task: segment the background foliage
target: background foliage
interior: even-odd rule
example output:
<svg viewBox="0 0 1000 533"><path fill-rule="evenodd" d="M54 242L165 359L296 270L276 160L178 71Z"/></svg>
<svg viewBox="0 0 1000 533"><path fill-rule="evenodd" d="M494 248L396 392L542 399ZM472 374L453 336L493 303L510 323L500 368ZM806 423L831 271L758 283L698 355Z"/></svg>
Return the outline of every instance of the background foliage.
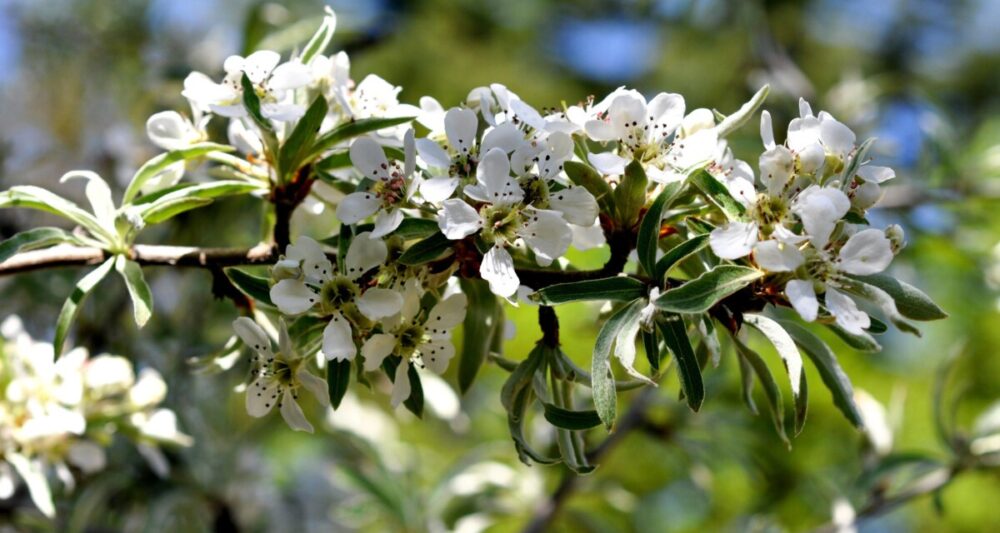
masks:
<svg viewBox="0 0 1000 533"><path fill-rule="evenodd" d="M901 223L913 244L893 263L894 274L922 288L952 315L949 320L925 324L923 339L890 333L880 354L861 354L830 338L854 384L887 405L897 451L944 457L945 445L934 426L934 406L953 412L957 427L967 427L999 397L1000 216L995 208L1000 174L1000 36L1000 5L989 0L888 2L560 1L387 1L333 3L341 20L333 48L349 51L356 79L371 71L404 88L403 102L434 94L446 107L462 100L470 88L498 80L539 108L599 95L625 83L647 92L665 90L684 93L690 107L736 108L764 81L773 85L767 105L779 125L794 116L799 94L830 111L860 134L880 138L876 161L898 171L873 224ZM211 278L204 272L147 270L158 312L141 334L133 327L124 288L112 282L86 304L76 329L76 344L122 354L163 372L170 386L169 403L196 444L173 455L171 477L161 480L125 445L107 470L58 500L63 526L123 528L249 530L407 529L518 530L566 475L561 467L526 467L517 462L498 397L506 373L491 364L462 399L427 382L430 412L421 423L403 410L391 414L385 394L351 395L317 435L292 434L277 417L249 420L233 388L247 375L245 359L223 374L190 362L221 347L235 313L228 301L211 299ZM67 169L91 168L124 184L136 167L156 151L144 137L143 120L154 111L183 107L178 88L191 69L215 72L226 55L262 47L279 49L307 38L320 19L320 1L257 4L236 0L62 0L47 2L0 1L0 188L29 183L50 187ZM706 372L708 402L697 416L678 401L675 379L645 398L650 407L640 427L611 449L594 475L578 480L555 524L566 531L680 531L698 529L809 529L830 521L832 502L842 495L862 507L871 488L858 481L874 456L862 437L842 419L822 387L814 387L809 424L788 451L763 415L755 417L742 406L735 358L726 357L718 370ZM963 474L940 494L863 524L873 530L982 530L999 525L994 508L1000 489L995 471ZM179 244L253 246L261 233L253 200L234 198L149 231L142 239ZM53 318L80 272L56 270L0 279L2 315L19 313L36 336L52 336ZM596 310L576 304L559 307L564 351L579 362L587 362L596 332ZM523 359L538 336L534 309L511 310L517 333L504 347L508 358ZM332 233L333 221L299 215L294 231L319 237ZM7 237L29 226L26 212L0 212L0 235ZM754 127L730 139L738 154L760 150ZM0 522L33 523L9 502L0 507ZM584 267L603 264L605 250L574 258ZM953 361L943 400L934 393L947 361ZM542 444L553 437L541 422L533 438ZM595 443L605 437L600 427L586 434ZM445 377L455 387L455 364Z"/></svg>

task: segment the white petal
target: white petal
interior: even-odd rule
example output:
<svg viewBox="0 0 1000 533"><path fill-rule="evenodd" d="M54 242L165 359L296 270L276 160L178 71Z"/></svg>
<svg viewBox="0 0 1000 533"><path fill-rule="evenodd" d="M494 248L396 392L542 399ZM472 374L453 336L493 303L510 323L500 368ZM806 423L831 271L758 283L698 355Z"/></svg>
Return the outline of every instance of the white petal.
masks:
<svg viewBox="0 0 1000 533"><path fill-rule="evenodd" d="M308 421L293 395L291 389L286 389L283 394L280 409L281 415L292 430L312 433L314 431L313 427Z"/></svg>
<svg viewBox="0 0 1000 533"><path fill-rule="evenodd" d="M265 117L276 121L289 122L298 120L304 115L306 110L305 106L291 103L264 103L261 107L261 114Z"/></svg>
<svg viewBox="0 0 1000 533"><path fill-rule="evenodd" d="M271 344L270 340L264 331L258 324L248 317L241 317L234 320L233 325L234 330L246 346L254 350L259 353L268 354L271 352Z"/></svg>
<svg viewBox="0 0 1000 533"><path fill-rule="evenodd" d="M605 120L588 120L584 126L585 131L590 138L596 141L609 141L618 139L617 131L611 123Z"/></svg>
<svg viewBox="0 0 1000 533"><path fill-rule="evenodd" d="M599 207L596 200L591 193L584 188L574 186L550 194L549 201L549 207L554 210L559 211L567 221L573 224L584 226L591 225L598 214Z"/></svg>
<svg viewBox="0 0 1000 533"><path fill-rule="evenodd" d="M446 337L450 336L450 331L459 325L465 319L467 304L467 298L464 293L458 292L440 301L430 310L425 326L425 332L433 338Z"/></svg>
<svg viewBox="0 0 1000 533"><path fill-rule="evenodd" d="M860 275L870 275L884 271L889 265L893 258L891 243L882 231L872 228L853 234L840 250L837 261L837 268L841 271L851 274Z"/></svg>
<svg viewBox="0 0 1000 533"><path fill-rule="evenodd" d="M812 281L798 280L790 280L785 287L785 294L794 308L805 321L811 322L816 319L818 312L818 303Z"/></svg>
<svg viewBox="0 0 1000 533"><path fill-rule="evenodd" d="M271 287L269 294L273 303L280 309L282 313L292 315L302 313L311 309L318 299L318 295L306 285L303 281L294 279L283 279Z"/></svg>
<svg viewBox="0 0 1000 533"><path fill-rule="evenodd" d="M376 320L390 316L400 312L403 304L403 296L398 292L393 290L375 287L368 289L356 302L361 313L371 320Z"/></svg>
<svg viewBox="0 0 1000 533"><path fill-rule="evenodd" d="M329 389L326 381L320 377L316 376L303 367L297 372L296 377L299 383L313 395L321 405L326 406L330 405Z"/></svg>
<svg viewBox="0 0 1000 533"><path fill-rule="evenodd" d="M510 164L507 154L501 148L493 148L483 157L477 168L477 182L484 189L486 198L480 199L496 204L511 204L523 200L523 192L518 184L510 175Z"/></svg>
<svg viewBox="0 0 1000 533"><path fill-rule="evenodd" d="M620 175L624 173L628 160L612 153L592 153L588 154L588 161L600 172L604 175Z"/></svg>
<svg viewBox="0 0 1000 533"><path fill-rule="evenodd" d="M345 259L346 275L352 279L359 277L370 270L385 263L388 253L387 247L384 241L378 238L373 238L369 232L362 232L354 237L348 249Z"/></svg>
<svg viewBox="0 0 1000 533"><path fill-rule="evenodd" d="M519 120L537 130L544 130L546 123L538 111L518 98L510 99L509 105L510 109Z"/></svg>
<svg viewBox="0 0 1000 533"><path fill-rule="evenodd" d="M415 140L416 150L423 161L432 167L447 169L451 164L451 159L443 148L435 142L429 139L423 138Z"/></svg>
<svg viewBox="0 0 1000 533"><path fill-rule="evenodd" d="M683 96L673 93L659 93L649 102L647 107L648 115L652 118L650 126L651 131L661 135L672 133L681 123L684 118L685 110L685 102ZM654 125L660 125L657 129Z"/></svg>
<svg viewBox="0 0 1000 533"><path fill-rule="evenodd" d="M278 395L279 383L272 378L265 377L256 379L247 387L246 392L245 404L247 412L250 416L259 417L265 416L279 400Z"/></svg>
<svg viewBox="0 0 1000 533"><path fill-rule="evenodd" d="M55 509L45 472L45 466L41 459L30 460L20 453L10 451L5 456L6 461L11 464L28 487L29 494L33 502L44 515L50 518L55 517Z"/></svg>
<svg viewBox="0 0 1000 533"><path fill-rule="evenodd" d="M151 141L159 147L168 150L173 150L186 147L197 138L197 134L189 121L175 111L163 111L150 116L146 123L146 132Z"/></svg>
<svg viewBox="0 0 1000 533"><path fill-rule="evenodd" d="M799 166L802 173L811 174L820 168L825 162L826 154L821 144L817 143L808 144L797 149L795 156L797 157Z"/></svg>
<svg viewBox="0 0 1000 533"><path fill-rule="evenodd" d="M758 226L754 223L738 222L731 222L715 229L710 233L709 244L714 254L723 259L736 259L749 255L757 241Z"/></svg>
<svg viewBox="0 0 1000 533"><path fill-rule="evenodd" d="M378 334L373 334L364 344L362 348L362 355L364 359L364 370L369 372L378 369L386 357L391 354L396 344L396 336L385 333Z"/></svg>
<svg viewBox="0 0 1000 533"><path fill-rule="evenodd" d="M475 140L478 122L475 112L471 110L462 108L451 108L445 115L444 121L446 134L447 138L452 150L460 154L468 154L470 151Z"/></svg>
<svg viewBox="0 0 1000 533"><path fill-rule="evenodd" d="M286 258L297 262L301 260L303 273L317 279L329 279L333 271L332 263L326 256L318 242L311 238L306 236L301 236L292 244L287 247L285 253Z"/></svg>
<svg viewBox="0 0 1000 533"><path fill-rule="evenodd" d="M783 146L780 145L761 154L759 158L760 177L761 182L772 196L776 196L780 195L794 172L794 159L791 152Z"/></svg>
<svg viewBox="0 0 1000 533"><path fill-rule="evenodd" d="M821 187L813 185L801 192L797 198L792 209L801 219L806 232L809 236L814 246L821 249L826 246L837 223L850 209L850 198L836 187Z"/></svg>
<svg viewBox="0 0 1000 533"><path fill-rule="evenodd" d="M359 191L350 194L343 198L337 207L336 217L343 223L348 224L354 224L369 217L377 211L381 205L381 201L378 196L370 192L363 192Z"/></svg>
<svg viewBox="0 0 1000 533"><path fill-rule="evenodd" d="M390 402L394 408L407 399L408 399L411 393L411 386L408 374L409 366L409 360L404 357L396 370L394 378L394 382Z"/></svg>
<svg viewBox="0 0 1000 533"><path fill-rule="evenodd" d="M455 353L455 348L450 339L445 339L441 340L436 340L423 344L420 349L423 361L427 368L440 375L446 371L450 361L453 357Z"/></svg>
<svg viewBox="0 0 1000 533"><path fill-rule="evenodd" d="M439 227L444 235L451 240L458 240L477 232L481 227L483 222L476 210L463 200L459 199L450 199L443 202L441 211L439 215Z"/></svg>
<svg viewBox="0 0 1000 533"><path fill-rule="evenodd" d="M767 271L772 272L788 272L793 271L804 263L804 258L798 249L794 246L786 244L776 240L770 240L757 243L754 248L754 258L758 266Z"/></svg>
<svg viewBox="0 0 1000 533"><path fill-rule="evenodd" d="M856 138L855 134L845 125L830 117L820 121L820 138L827 150L842 157L853 149Z"/></svg>
<svg viewBox="0 0 1000 533"><path fill-rule="evenodd" d="M597 222L593 222L590 226L584 226L572 225L573 239L572 246L579 250L587 250L603 246L607 242L601 225Z"/></svg>
<svg viewBox="0 0 1000 533"><path fill-rule="evenodd" d="M100 225L112 233L116 235L115 222L115 216L116 210L110 189L104 179L92 171L71 171L61 176L60 183L75 178L82 178L87 180L85 194Z"/></svg>
<svg viewBox="0 0 1000 533"><path fill-rule="evenodd" d="M836 319L836 323L847 331L858 335L862 334L864 329L870 326L870 317L864 312L859 310L854 300L845 294L833 288L828 285L825 295L825 302L827 307L830 312Z"/></svg>
<svg viewBox="0 0 1000 533"><path fill-rule="evenodd" d="M381 145L371 137L367 136L356 139L351 145L349 150L351 162L361 173L364 177L374 180L381 180L386 181L390 179L389 170L389 163Z"/></svg>
<svg viewBox="0 0 1000 533"><path fill-rule="evenodd" d="M765 150L771 151L776 145L774 138L771 115L766 109L761 114L760 133Z"/></svg>
<svg viewBox="0 0 1000 533"><path fill-rule="evenodd" d="M858 169L857 174L863 178L866 182L877 183L882 183L895 177L895 171L891 168L882 166L866 165Z"/></svg>
<svg viewBox="0 0 1000 533"><path fill-rule="evenodd" d="M633 90L620 95L613 100L608 110L608 114L611 123L615 128L618 138L624 139L628 130L641 130L648 120L646 101L638 92Z"/></svg>
<svg viewBox="0 0 1000 533"><path fill-rule="evenodd" d="M295 60L281 64L275 68L268 82L268 88L275 91L281 91L294 89L308 85L313 81L312 73L310 69L299 61Z"/></svg>
<svg viewBox="0 0 1000 533"><path fill-rule="evenodd" d="M427 201L436 204L443 202L452 196L459 183L459 179L446 176L439 176L421 182L419 186L419 191L422 197Z"/></svg>
<svg viewBox="0 0 1000 533"><path fill-rule="evenodd" d="M514 269L513 259L505 248L498 246L494 246L484 255L480 270L481 277L488 282L491 290L494 294L506 298L516 293L519 285L519 279Z"/></svg>
<svg viewBox="0 0 1000 533"><path fill-rule="evenodd" d="M354 342L351 325L340 312L336 312L330 317L330 321L323 331L322 352L327 360L353 360L357 353L357 348Z"/></svg>
<svg viewBox="0 0 1000 533"><path fill-rule="evenodd" d="M512 122L506 122L488 130L484 134L481 147L481 152L487 152L494 148L498 148L508 153L512 152L524 143L524 135Z"/></svg>
<svg viewBox="0 0 1000 533"><path fill-rule="evenodd" d="M713 128L698 131L694 135L677 141L676 146L671 153L670 166L688 172L694 168L703 166L712 160L718 143L718 132Z"/></svg>
<svg viewBox="0 0 1000 533"><path fill-rule="evenodd" d="M371 238L381 238L395 231L403 221L404 215L400 209L392 209L379 211L375 219L374 227L371 233Z"/></svg>
<svg viewBox="0 0 1000 533"><path fill-rule="evenodd" d="M555 259L565 254L572 241L572 231L566 221L558 212L549 210L534 210L532 214L532 221L517 232L535 253L538 264L542 266L548 266Z"/></svg>

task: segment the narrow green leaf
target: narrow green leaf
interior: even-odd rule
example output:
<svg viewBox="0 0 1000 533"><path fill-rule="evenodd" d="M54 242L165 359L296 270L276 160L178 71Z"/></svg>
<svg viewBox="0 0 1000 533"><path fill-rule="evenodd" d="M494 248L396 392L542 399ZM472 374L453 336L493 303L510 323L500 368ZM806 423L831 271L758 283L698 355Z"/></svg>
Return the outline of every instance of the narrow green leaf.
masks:
<svg viewBox="0 0 1000 533"><path fill-rule="evenodd" d="M657 325L666 345L672 353L677 364L678 376L688 405L694 411L698 411L704 401L705 391L699 363L688 338L686 326L682 317L678 315L660 317L657 321Z"/></svg>
<svg viewBox="0 0 1000 533"><path fill-rule="evenodd" d="M523 427L528 407L534 398L533 383L536 375L544 361L544 353L541 344L537 344L525 359L516 366L502 388L501 393L501 403L507 411L508 428L520 460L526 465L530 465L532 461L542 464L551 464L558 463L558 459L545 456L533 449L523 434Z"/></svg>
<svg viewBox="0 0 1000 533"><path fill-rule="evenodd" d="M345 123L321 135L314 144L311 154L318 155L334 147L343 142L370 132L392 127L412 121L415 117L394 117L390 118L371 118L355 120Z"/></svg>
<svg viewBox="0 0 1000 533"><path fill-rule="evenodd" d="M746 123L763 104L769 93L770 89L769 85L765 84L738 110L721 121L715 128L720 138L725 137Z"/></svg>
<svg viewBox="0 0 1000 533"><path fill-rule="evenodd" d="M626 168L621 183L612 192L617 219L622 227L629 228L633 227L638 220L639 214L646 201L646 193L648 185L648 180L642 165L637 161L632 161Z"/></svg>
<svg viewBox="0 0 1000 533"><path fill-rule="evenodd" d="M289 179L294 172L307 161L307 157L312 151L313 145L323 121L327 117L328 105L324 96L320 93L314 100L301 119L296 123L295 127L279 149L278 167L282 175Z"/></svg>
<svg viewBox="0 0 1000 533"><path fill-rule="evenodd" d="M55 357L60 357L70 327L75 320L80 308L88 295L99 282L104 279L113 267L115 258L111 257L95 269L88 273L78 282L70 296L65 302L58 316L53 344Z"/></svg>
<svg viewBox="0 0 1000 533"><path fill-rule="evenodd" d="M735 293L763 275L759 270L733 265L721 265L680 286L666 291L653 302L658 308L670 312L695 314L704 312L726 297Z"/></svg>
<svg viewBox="0 0 1000 533"><path fill-rule="evenodd" d="M795 405L796 413L804 413L808 407L802 404L806 400L803 396L802 385L805 381L802 359L794 341L778 322L764 315L752 314L744 314L744 321L762 333L775 348L782 361L788 375ZM796 436L802 427L795 427Z"/></svg>
<svg viewBox="0 0 1000 533"><path fill-rule="evenodd" d="M620 331L627 326L629 320L635 320L639 309L644 305L645 300L640 298L624 306L613 314L604 324L599 331L593 350L591 373L591 387L596 410L608 430L612 429L616 416L616 390L614 377L611 365L611 354L612 348Z"/></svg>
<svg viewBox="0 0 1000 533"><path fill-rule="evenodd" d="M95 237L104 239L109 243L113 241L115 237L110 228L104 228L98 221L94 215L84 210L73 202L39 187L28 185L10 187L8 191L0 193L0 208L15 207L34 209L50 213L67 219L85 228Z"/></svg>
<svg viewBox="0 0 1000 533"><path fill-rule="evenodd" d="M148 224L157 224L168 220L184 212L206 206L214 202L209 198L189 197L187 198L179 198L167 199L163 201L154 203L142 211L142 218Z"/></svg>
<svg viewBox="0 0 1000 533"><path fill-rule="evenodd" d="M646 285L637 279L625 276L615 276L613 277L556 284L543 288L535 293L540 302L549 305L556 305L569 302L592 300L629 301L646 296L648 291Z"/></svg>
<svg viewBox="0 0 1000 533"><path fill-rule="evenodd" d="M124 280L130 296L133 308L134 319L138 327L142 328L151 317L153 308L152 295L149 287L144 278L142 270L139 264L128 259L123 255L117 255L115 264L115 268Z"/></svg>
<svg viewBox="0 0 1000 533"><path fill-rule="evenodd" d="M573 161L566 161L564 164L564 171L572 182L587 189L597 200L602 213L611 214L613 207L611 202L612 196L612 190L606 180L594 169L584 163Z"/></svg>
<svg viewBox="0 0 1000 533"><path fill-rule="evenodd" d="M687 180L696 186L706 197L710 202L722 210L730 220L741 218L745 212L745 207L734 199L730 194L727 188L707 171L703 169L693 173Z"/></svg>
<svg viewBox="0 0 1000 533"><path fill-rule="evenodd" d="M644 352L651 367L654 373L658 373L659 371L660 358L661 354L659 348L657 336L655 330L653 331L641 331Z"/></svg>
<svg viewBox="0 0 1000 533"><path fill-rule="evenodd" d="M461 278L460 282L462 291L468 298L467 310L463 324L463 341L458 366L458 380L460 392L465 393L471 386L490 349L490 343L484 339L492 339L495 329L503 326L494 322L496 315L497 299L484 280Z"/></svg>
<svg viewBox="0 0 1000 533"><path fill-rule="evenodd" d="M267 278L255 276L235 268L226 268L225 272L227 276L237 288L245 294L253 299L266 304L270 306L274 305L270 298L270 287Z"/></svg>
<svg viewBox="0 0 1000 533"><path fill-rule="evenodd" d="M669 183L656 198L641 220L638 232L637 243L637 252L640 264L646 273L652 276L655 272L656 256L658 246L660 229L664 211L669 205L670 200L680 189L681 183Z"/></svg>
<svg viewBox="0 0 1000 533"><path fill-rule="evenodd" d="M846 343L854 349L864 352L873 353L880 352L882 348L880 344L869 334L866 331L859 335L847 331L836 324L827 324L826 327L832 331Z"/></svg>
<svg viewBox="0 0 1000 533"><path fill-rule="evenodd" d="M835 355L825 343L809 331L795 322L780 320L781 325L816 367L824 383L831 393L835 404L848 420L856 427L863 427L863 422L853 399L853 390L850 380L839 364Z"/></svg>
<svg viewBox="0 0 1000 533"><path fill-rule="evenodd" d="M61 229L52 227L40 227L18 233L0 243L0 264L18 253L46 247L61 243L79 243L78 239L71 234Z"/></svg>
<svg viewBox="0 0 1000 533"><path fill-rule="evenodd" d="M244 72L241 78L242 99L243 103L250 117L253 121L263 132L273 134L274 129L271 123L262 113L260 100L253 83Z"/></svg>
<svg viewBox="0 0 1000 533"><path fill-rule="evenodd" d="M569 430L586 430L597 426L601 424L601 420L596 411L592 410L580 411L568 410L543 401L544 413L545 418L554 426Z"/></svg>
<svg viewBox="0 0 1000 533"><path fill-rule="evenodd" d="M743 401L750 411L755 415L759 415L759 411L753 398L754 379L753 374L753 370L749 363L742 357L737 357L741 380L741 390Z"/></svg>
<svg viewBox="0 0 1000 533"><path fill-rule="evenodd" d="M182 149L174 150L157 155L143 164L135 174L127 187L123 197L123 205L131 204L139 194L142 188L149 180L162 172L172 164L202 156L212 152L230 152L235 149L230 146L208 142L204 142L191 145Z"/></svg>
<svg viewBox="0 0 1000 533"><path fill-rule="evenodd" d="M706 247L709 242L709 233L693 236L692 238L677 245L669 250L656 262L654 271L655 279L661 280L666 276L673 266L693 254L698 252Z"/></svg>
<svg viewBox="0 0 1000 533"><path fill-rule="evenodd" d="M327 367L326 376L331 405L335 410L339 407L348 389L350 380L352 361L346 360L332 360L327 363Z"/></svg>
<svg viewBox="0 0 1000 533"><path fill-rule="evenodd" d="M429 237L439 231L439 226L437 221L429 219L409 218L405 218L397 228L390 235L401 237L405 240L422 239Z"/></svg>
<svg viewBox="0 0 1000 533"><path fill-rule="evenodd" d="M409 266L417 266L440 258L447 253L453 253L453 242L439 232L430 236L411 245L398 259L401 264Z"/></svg>
<svg viewBox="0 0 1000 533"><path fill-rule="evenodd" d="M902 331L914 334L918 337L922 336L920 330L905 320L897 308L893 297L885 291L878 287L867 283L855 280L848 280L840 282L842 287L846 292L867 300L877 305L886 316L892 324Z"/></svg>
<svg viewBox="0 0 1000 533"><path fill-rule="evenodd" d="M304 64L309 64L313 57L324 52L328 47L331 41L335 31L337 20L336 16L333 10L327 7L325 15L322 22L319 27L304 47L299 60Z"/></svg>
<svg viewBox="0 0 1000 533"><path fill-rule="evenodd" d="M948 314L941 309L930 297L915 287L888 275L882 274L876 274L867 276L851 276L857 280L876 287L887 293L893 299L900 314L913 320L924 321L937 320L947 318Z"/></svg>
<svg viewBox="0 0 1000 533"><path fill-rule="evenodd" d="M868 158L868 154L875 142L876 138L868 138L854 151L854 155L846 164L840 180L844 187L848 187L853 183L853 179L862 165Z"/></svg>
<svg viewBox="0 0 1000 533"><path fill-rule="evenodd" d="M762 386L770 407L771 417L778 435L786 444L791 445L785 430L784 410L781 392L765 361L755 352L738 339L733 337L737 352L749 365L756 375Z"/></svg>

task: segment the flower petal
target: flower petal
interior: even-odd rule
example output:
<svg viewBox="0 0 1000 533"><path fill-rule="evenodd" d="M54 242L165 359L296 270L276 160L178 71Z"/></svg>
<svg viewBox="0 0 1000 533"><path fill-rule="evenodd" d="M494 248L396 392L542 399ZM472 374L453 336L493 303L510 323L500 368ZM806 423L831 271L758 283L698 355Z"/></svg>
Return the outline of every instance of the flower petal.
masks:
<svg viewBox="0 0 1000 533"><path fill-rule="evenodd" d="M438 224L442 232L448 239L457 240L477 232L482 227L483 221L476 210L463 200L455 198L444 201L439 216Z"/></svg>
<svg viewBox="0 0 1000 533"><path fill-rule="evenodd" d="M311 309L318 300L318 295L301 280L291 279L283 279L271 287L269 294L273 303L277 306L282 313L290 315L300 314Z"/></svg>
<svg viewBox="0 0 1000 533"><path fill-rule="evenodd" d="M396 208L387 210L380 210L375 218L374 227L371 233L371 238L381 238L395 231L403 221L404 216L401 210Z"/></svg>
<svg viewBox="0 0 1000 533"><path fill-rule="evenodd" d="M469 109L459 108L451 108L445 115L444 121L446 136L451 147L455 152L465 155L469 154L475 140L478 122L475 112Z"/></svg>
<svg viewBox="0 0 1000 533"><path fill-rule="evenodd" d="M458 292L438 302L428 313L428 318L424 325L426 333L433 338L446 338L450 336L451 330L458 326L465 318L468 300L464 293Z"/></svg>
<svg viewBox="0 0 1000 533"><path fill-rule="evenodd" d="M493 148L480 161L476 171L478 184L484 189L486 197L480 199L495 204L511 204L523 200L523 192L518 184L510 175L510 161L505 151L500 148Z"/></svg>
<svg viewBox="0 0 1000 533"><path fill-rule="evenodd" d="M318 242L307 236L302 236L297 239L295 243L286 247L285 258L302 262L302 269L305 274L316 279L329 279L333 272L333 267L331 262L326 256Z"/></svg>
<svg viewBox="0 0 1000 533"><path fill-rule="evenodd" d="M275 91L282 91L300 88L312 83L313 79L312 73L309 67L297 60L293 60L279 65L274 69L268 82L268 88Z"/></svg>
<svg viewBox="0 0 1000 533"><path fill-rule="evenodd" d="M159 147L166 150L174 150L188 146L197 138L197 133L189 121L175 111L164 111L151 115L146 123L146 132L151 141Z"/></svg>
<svg viewBox="0 0 1000 533"><path fill-rule="evenodd" d="M850 210L850 199L839 189L835 187L822 187L814 185L807 188L800 193L792 207L792 211L798 215L802 221L805 230L814 246L819 249L825 247L837 223Z"/></svg>
<svg viewBox="0 0 1000 533"><path fill-rule="evenodd" d="M793 307L805 321L810 322L814 321L818 314L818 301L816 297L813 282L804 280L791 280L786 284L785 293Z"/></svg>
<svg viewBox="0 0 1000 533"><path fill-rule="evenodd" d="M404 357L396 369L390 402L393 408L398 407L399 404L408 399L411 393L411 386L408 374L409 366L409 360Z"/></svg>
<svg viewBox="0 0 1000 533"><path fill-rule="evenodd" d="M353 360L357 353L357 348L354 342L351 325L340 312L336 312L330 317L330 321L323 331L322 352L327 360Z"/></svg>
<svg viewBox="0 0 1000 533"><path fill-rule="evenodd" d="M776 240L766 240L768 241L758 242L754 247L754 258L758 266L767 271L772 272L792 272L804 263L804 258L799 250L795 246L783 243Z"/></svg>
<svg viewBox="0 0 1000 533"><path fill-rule="evenodd" d="M494 148L498 148L507 153L512 152L525 142L524 135L517 127L514 123L506 122L488 130L484 134L481 147L481 152L488 152Z"/></svg>
<svg viewBox="0 0 1000 533"><path fill-rule="evenodd" d="M290 428L296 431L302 431L310 433L314 431L313 427L306 418L301 408L298 404L291 389L286 389L283 394L280 405L280 411L283 418Z"/></svg>
<svg viewBox="0 0 1000 533"><path fill-rule="evenodd" d="M572 231L566 221L558 212L549 210L533 210L531 221L522 229L517 232L535 253L537 262L540 266L548 266L555 259L565 254L572 242Z"/></svg>
<svg viewBox="0 0 1000 533"><path fill-rule="evenodd" d="M830 312L836 319L836 323L849 332L858 335L862 334L865 328L870 327L870 317L863 311L859 310L855 301L845 294L828 285L825 295L825 302L827 307Z"/></svg>
<svg viewBox="0 0 1000 533"><path fill-rule="evenodd" d="M247 317L240 317L233 321L233 329L246 346L259 353L266 356L271 354L271 341L261 327L254 321Z"/></svg>
<svg viewBox="0 0 1000 533"><path fill-rule="evenodd" d="M369 217L377 211L381 204L379 197L370 192L365 192L359 191L350 194L343 198L337 207L336 216L342 223L349 224L354 224Z"/></svg>
<svg viewBox="0 0 1000 533"><path fill-rule="evenodd" d="M455 351L455 347L449 338L440 340L433 340L422 345L420 349L423 361L427 368L438 374L442 374L447 370L450 360L454 357Z"/></svg>
<svg viewBox="0 0 1000 533"><path fill-rule="evenodd" d="M379 368L385 358L393 352L396 344L396 336L385 333L373 334L364 344L362 348L362 355L364 359L364 371L373 371Z"/></svg>
<svg viewBox="0 0 1000 533"><path fill-rule="evenodd" d="M267 414L278 400L279 383L275 379L268 377L259 377L248 386L246 392L245 405L248 414L253 417L261 417Z"/></svg>
<svg viewBox="0 0 1000 533"><path fill-rule="evenodd" d="M600 172L604 175L620 175L624 173L628 160L612 153L592 153L588 154L588 161Z"/></svg>
<svg viewBox="0 0 1000 533"><path fill-rule="evenodd" d="M895 173L893 169L889 167L870 165L865 165L858 169L857 174L858 175L867 182L879 184L895 177Z"/></svg>
<svg viewBox="0 0 1000 533"><path fill-rule="evenodd" d="M384 241L378 238L374 238L370 232L362 232L354 237L348 249L345 259L346 275L352 279L356 279L368 271L385 263L388 255L387 247Z"/></svg>
<svg viewBox="0 0 1000 533"><path fill-rule="evenodd" d="M758 226L754 223L740 222L731 222L713 230L710 235L709 240L710 247L715 255L723 259L736 259L749 255L757 241Z"/></svg>
<svg viewBox="0 0 1000 533"><path fill-rule="evenodd" d="M592 224L599 211L598 203L591 193L582 187L573 186L550 194L548 207L561 213L564 218L570 223L582 226L586 226Z"/></svg>
<svg viewBox="0 0 1000 533"><path fill-rule="evenodd" d="M451 159L447 153L438 143L426 138L422 138L415 141L416 150L422 160L431 167L447 169L451 164Z"/></svg>
<svg viewBox="0 0 1000 533"><path fill-rule="evenodd" d="M506 298L516 293L520 283L514 268L513 260L508 251L501 246L494 246L484 255L480 269L480 276L488 282L491 290L494 294Z"/></svg>
<svg viewBox="0 0 1000 533"><path fill-rule="evenodd" d="M351 144L349 151L350 159L355 168L359 170L364 177L375 180L387 181L390 179L389 168L389 163L381 145L368 135L357 139Z"/></svg>
<svg viewBox="0 0 1000 533"><path fill-rule="evenodd" d="M398 292L393 290L375 287L369 289L356 300L357 307L363 315L372 320L376 320L390 316L400 312L403 304L403 296Z"/></svg>
<svg viewBox="0 0 1000 533"><path fill-rule="evenodd" d="M313 374L303 367L297 372L297 381L314 396L320 404L325 407L330 405L330 400L328 386L325 380Z"/></svg>
<svg viewBox="0 0 1000 533"><path fill-rule="evenodd" d="M427 201L436 204L440 203L451 197L458 185L460 179L447 176L440 176L431 178L420 183L419 188L420 195Z"/></svg>
<svg viewBox="0 0 1000 533"><path fill-rule="evenodd" d="M837 269L850 274L861 275L870 275L884 271L889 265L893 258L891 243L882 230L871 228L859 232L852 235L840 250L837 260Z"/></svg>

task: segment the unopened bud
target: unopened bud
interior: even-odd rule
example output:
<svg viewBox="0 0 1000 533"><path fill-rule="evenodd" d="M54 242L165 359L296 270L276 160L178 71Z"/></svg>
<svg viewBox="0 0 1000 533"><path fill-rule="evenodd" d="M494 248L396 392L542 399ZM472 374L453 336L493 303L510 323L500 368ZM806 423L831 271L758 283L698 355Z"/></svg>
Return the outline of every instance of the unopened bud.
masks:
<svg viewBox="0 0 1000 533"><path fill-rule="evenodd" d="M893 254L898 254L906 245L904 231L900 225L896 224L891 224L885 230L885 235L889 240Z"/></svg>
<svg viewBox="0 0 1000 533"><path fill-rule="evenodd" d="M299 261L288 259L280 259L271 269L271 276L274 280L279 281L286 279L297 279L301 277L302 273L301 267Z"/></svg>
<svg viewBox="0 0 1000 533"><path fill-rule="evenodd" d="M882 198L882 192L881 188L878 184L870 182L863 182L854 191L852 201L853 206L862 210L866 210L874 206Z"/></svg>

